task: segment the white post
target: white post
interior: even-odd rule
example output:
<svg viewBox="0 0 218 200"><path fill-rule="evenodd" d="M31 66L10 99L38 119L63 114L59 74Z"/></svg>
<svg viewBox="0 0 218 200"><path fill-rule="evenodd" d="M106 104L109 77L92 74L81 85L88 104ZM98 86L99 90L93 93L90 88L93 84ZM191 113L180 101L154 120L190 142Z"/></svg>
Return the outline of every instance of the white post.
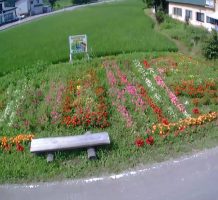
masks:
<svg viewBox="0 0 218 200"><path fill-rule="evenodd" d="M70 63L74 62L73 61L72 59L73 59L71 52L70 55Z"/></svg>

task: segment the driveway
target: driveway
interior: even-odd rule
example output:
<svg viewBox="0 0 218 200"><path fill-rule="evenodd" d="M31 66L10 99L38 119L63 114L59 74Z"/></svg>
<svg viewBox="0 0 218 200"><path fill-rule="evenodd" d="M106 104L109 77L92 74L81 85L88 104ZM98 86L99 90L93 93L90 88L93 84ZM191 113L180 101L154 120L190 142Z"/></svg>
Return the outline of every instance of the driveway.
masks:
<svg viewBox="0 0 218 200"><path fill-rule="evenodd" d="M182 157L182 158L148 166L138 170L126 172L121 174L104 177L93 178L81 180L74 180L50 183L41 183L26 185L0 185L0 199L3 200L79 200L160 200L214 200L218 199L218 147L213 149L207 150L190 156Z"/></svg>

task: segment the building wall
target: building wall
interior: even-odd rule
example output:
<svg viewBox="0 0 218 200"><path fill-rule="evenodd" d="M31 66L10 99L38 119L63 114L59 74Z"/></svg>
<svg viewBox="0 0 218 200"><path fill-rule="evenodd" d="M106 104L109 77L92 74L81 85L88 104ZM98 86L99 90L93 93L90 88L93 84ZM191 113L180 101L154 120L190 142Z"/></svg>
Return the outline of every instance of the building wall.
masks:
<svg viewBox="0 0 218 200"><path fill-rule="evenodd" d="M169 4L169 14L171 17L185 22L186 9L187 10L191 10L192 12L192 19L189 20L189 23L193 24L191 25L202 26L210 30L213 28L215 28L215 25L209 23L208 24L206 20L207 14L213 14L215 11L218 12L218 0L216 0L215 9L208 8L199 6L190 5L186 4L170 3ZM204 13L204 22L197 21L196 18L197 12ZM173 9L176 8L181 8L182 10L182 16L177 16L173 14Z"/></svg>
<svg viewBox="0 0 218 200"><path fill-rule="evenodd" d="M32 1L31 6L31 15L33 15L42 14L43 12L43 0L30 0Z"/></svg>
<svg viewBox="0 0 218 200"><path fill-rule="evenodd" d="M16 11L18 16L25 15L29 15L29 9L30 11L29 2L28 0L20 0L16 2L15 5L17 7Z"/></svg>
<svg viewBox="0 0 218 200"><path fill-rule="evenodd" d="M215 12L217 12L218 14L218 0L215 0Z"/></svg>
<svg viewBox="0 0 218 200"><path fill-rule="evenodd" d="M43 12L43 6L32 6L31 9L31 15L33 15L42 14Z"/></svg>
<svg viewBox="0 0 218 200"><path fill-rule="evenodd" d="M3 18L1 14L0 15L0 26L3 22L3 19L1 18Z"/></svg>

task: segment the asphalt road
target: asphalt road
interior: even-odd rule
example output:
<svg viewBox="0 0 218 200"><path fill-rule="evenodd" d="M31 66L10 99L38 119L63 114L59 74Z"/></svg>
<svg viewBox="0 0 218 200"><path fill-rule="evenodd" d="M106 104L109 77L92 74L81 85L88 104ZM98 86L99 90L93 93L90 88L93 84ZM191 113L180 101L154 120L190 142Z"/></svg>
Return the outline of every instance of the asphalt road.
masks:
<svg viewBox="0 0 218 200"><path fill-rule="evenodd" d="M218 200L218 147L213 149L204 151L196 154L178 159L156 164L139 169L135 171L131 171L116 175L113 175L106 177L93 178L81 180L75 180L50 183L41 183L26 185L0 185L0 200L80 200L158 200Z"/></svg>

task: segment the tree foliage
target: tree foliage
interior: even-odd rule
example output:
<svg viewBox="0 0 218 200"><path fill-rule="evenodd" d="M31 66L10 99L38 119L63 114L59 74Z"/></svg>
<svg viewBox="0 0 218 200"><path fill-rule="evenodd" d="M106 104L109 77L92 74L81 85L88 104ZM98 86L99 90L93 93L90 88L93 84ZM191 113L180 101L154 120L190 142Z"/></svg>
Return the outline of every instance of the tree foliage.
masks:
<svg viewBox="0 0 218 200"><path fill-rule="evenodd" d="M212 30L212 32L209 38L208 37L208 41L207 39L203 48L203 52L204 56L208 59L218 59L218 32L214 30Z"/></svg>
<svg viewBox="0 0 218 200"><path fill-rule="evenodd" d="M168 7L168 4L166 0L145 0L145 2L148 8L154 7L155 8L155 12L160 11L167 11Z"/></svg>
<svg viewBox="0 0 218 200"><path fill-rule="evenodd" d="M96 0L72 0L72 3L75 4L79 5L82 4L87 4L88 3L98 1Z"/></svg>
<svg viewBox="0 0 218 200"><path fill-rule="evenodd" d="M48 0L52 8L53 8L58 0Z"/></svg>

